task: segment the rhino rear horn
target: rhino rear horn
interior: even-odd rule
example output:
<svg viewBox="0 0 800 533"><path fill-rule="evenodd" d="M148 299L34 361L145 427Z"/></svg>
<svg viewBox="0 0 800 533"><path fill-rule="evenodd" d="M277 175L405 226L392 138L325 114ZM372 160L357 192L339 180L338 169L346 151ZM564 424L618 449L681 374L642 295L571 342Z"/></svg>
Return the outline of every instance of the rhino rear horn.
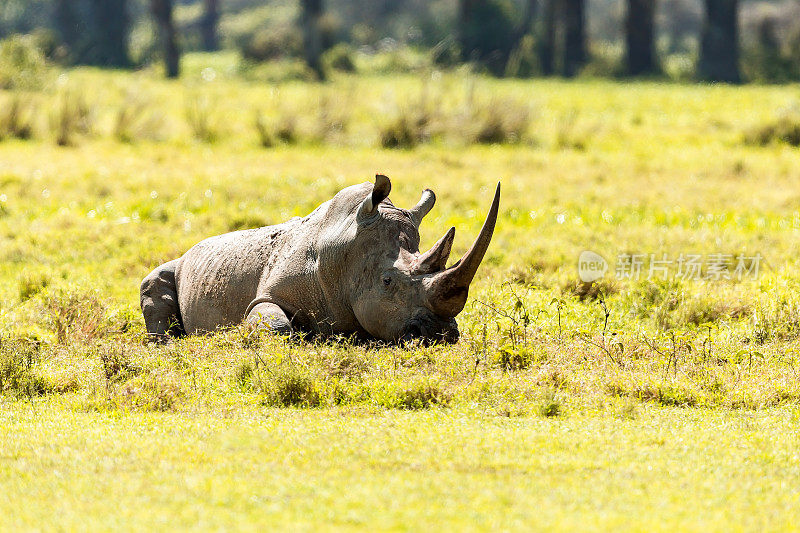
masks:
<svg viewBox="0 0 800 533"><path fill-rule="evenodd" d="M391 182L387 176L380 174L376 174L375 181L372 191L363 201L359 210L359 218L367 217L372 215L377 212L378 205L389 196L391 189Z"/></svg>
<svg viewBox="0 0 800 533"><path fill-rule="evenodd" d="M436 314L446 317L454 317L462 311L466 303L469 286L474 277L491 241L498 214L500 193L500 183L498 183L493 201L487 217L477 238L470 248L459 261L448 269L433 275L426 281L429 305Z"/></svg>
<svg viewBox="0 0 800 533"><path fill-rule="evenodd" d="M410 210L409 213L418 229L423 219L433 207L436 201L436 197L432 190L426 188L422 193L422 195L417 205Z"/></svg>
<svg viewBox="0 0 800 533"><path fill-rule="evenodd" d="M451 227L446 234L427 251L420 255L416 265L415 274L430 274L439 272L445 269L446 263L449 258L455 234L455 228Z"/></svg>

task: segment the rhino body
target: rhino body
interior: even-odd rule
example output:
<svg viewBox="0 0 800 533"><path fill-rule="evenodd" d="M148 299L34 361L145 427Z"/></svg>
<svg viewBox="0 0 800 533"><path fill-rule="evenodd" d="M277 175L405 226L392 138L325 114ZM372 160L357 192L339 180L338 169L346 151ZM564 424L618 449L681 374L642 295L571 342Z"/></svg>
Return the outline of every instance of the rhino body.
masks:
<svg viewBox="0 0 800 533"><path fill-rule="evenodd" d="M435 201L432 191L426 190L416 207L408 211L394 206L388 198L391 186L387 177L378 175L375 182L347 187L306 216L275 225L229 233L203 240L180 257L156 268L141 283L141 305L148 333L157 340L185 334L203 334L246 321L265 325L283 335L298 332L325 335L355 335L360 338L390 341L413 340L454 342L459 338L455 317L466 302L466 290L491 238L499 197L499 186L485 227L472 249L454 267L444 269L455 234L452 228L430 251L420 254L418 226ZM465 259L471 268L464 269Z"/></svg>

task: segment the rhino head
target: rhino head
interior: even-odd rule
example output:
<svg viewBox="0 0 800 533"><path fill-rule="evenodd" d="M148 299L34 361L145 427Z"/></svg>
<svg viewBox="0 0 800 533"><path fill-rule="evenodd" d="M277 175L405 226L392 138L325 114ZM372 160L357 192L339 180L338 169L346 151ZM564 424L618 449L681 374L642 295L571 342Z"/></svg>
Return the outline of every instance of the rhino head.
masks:
<svg viewBox="0 0 800 533"><path fill-rule="evenodd" d="M356 203L353 224L348 232L351 238L345 257L337 258L343 270L350 273L345 297L360 326L372 337L388 341L406 342L419 340L426 344L435 342L454 343L460 338L455 318L465 306L470 285L490 243L498 214L500 187L498 183L491 207L479 235L465 255L450 267L446 267L455 236L455 228L451 228L426 252L419 251L419 226L436 201L432 190L425 189L418 204L409 210L397 208L388 199L392 184L387 176L377 175L374 185L366 184L359 190L365 197Z"/></svg>

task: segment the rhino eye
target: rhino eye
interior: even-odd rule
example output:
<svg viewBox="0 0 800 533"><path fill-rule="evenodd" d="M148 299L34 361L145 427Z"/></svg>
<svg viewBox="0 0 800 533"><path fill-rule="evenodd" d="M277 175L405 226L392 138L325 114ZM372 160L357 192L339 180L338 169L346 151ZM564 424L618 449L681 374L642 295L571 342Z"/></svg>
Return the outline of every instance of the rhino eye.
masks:
<svg viewBox="0 0 800 533"><path fill-rule="evenodd" d="M391 278L389 277L384 277L382 280L384 286L389 286L391 283Z"/></svg>

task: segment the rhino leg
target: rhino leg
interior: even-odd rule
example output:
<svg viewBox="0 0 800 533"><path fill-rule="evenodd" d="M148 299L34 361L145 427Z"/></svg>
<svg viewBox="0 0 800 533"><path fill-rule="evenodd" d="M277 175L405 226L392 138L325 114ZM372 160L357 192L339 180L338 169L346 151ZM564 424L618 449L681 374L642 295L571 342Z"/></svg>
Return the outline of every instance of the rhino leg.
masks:
<svg viewBox="0 0 800 533"><path fill-rule="evenodd" d="M250 304L246 319L246 323L257 325L266 325L273 331L281 335L292 335L293 329L290 320L282 309L278 305L271 302L256 300Z"/></svg>
<svg viewBox="0 0 800 533"><path fill-rule="evenodd" d="M155 269L141 282L140 301L147 331L150 337L159 342L165 342L171 337L179 337L185 334L179 309L175 277L175 270L179 260L175 259L160 266Z"/></svg>

